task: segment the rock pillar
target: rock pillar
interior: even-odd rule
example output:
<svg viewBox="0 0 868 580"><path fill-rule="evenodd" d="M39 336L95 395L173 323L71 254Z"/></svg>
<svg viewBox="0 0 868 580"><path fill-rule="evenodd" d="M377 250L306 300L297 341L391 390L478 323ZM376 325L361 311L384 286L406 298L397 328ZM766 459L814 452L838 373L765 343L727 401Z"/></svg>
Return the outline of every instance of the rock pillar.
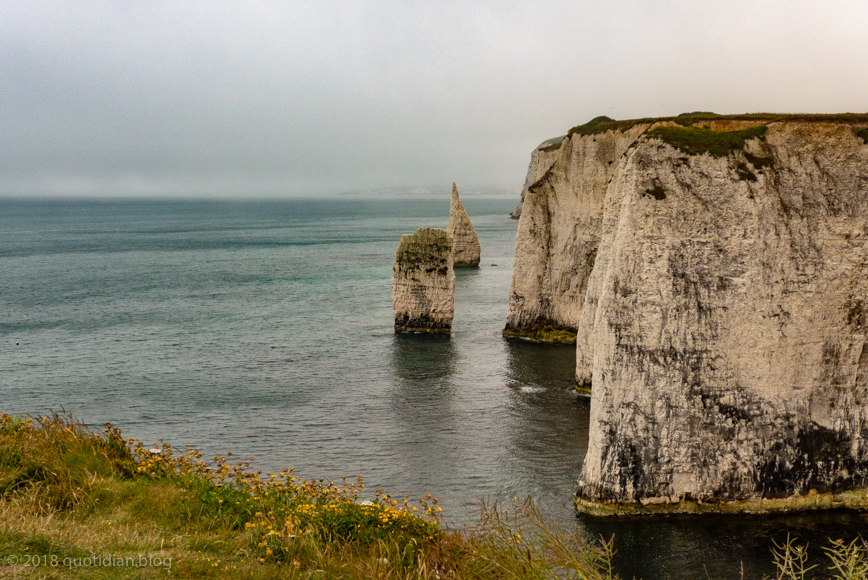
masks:
<svg viewBox="0 0 868 580"><path fill-rule="evenodd" d="M393 307L396 332L441 333L450 334L454 310L455 275L453 269L453 239L446 231L434 228L420 228L415 233L402 236L397 249L393 269Z"/></svg>
<svg viewBox="0 0 868 580"><path fill-rule="evenodd" d="M455 183L453 181L450 208L450 218L446 231L453 237L454 251L454 267L478 267L480 259L480 245L474 227L459 198L459 194Z"/></svg>

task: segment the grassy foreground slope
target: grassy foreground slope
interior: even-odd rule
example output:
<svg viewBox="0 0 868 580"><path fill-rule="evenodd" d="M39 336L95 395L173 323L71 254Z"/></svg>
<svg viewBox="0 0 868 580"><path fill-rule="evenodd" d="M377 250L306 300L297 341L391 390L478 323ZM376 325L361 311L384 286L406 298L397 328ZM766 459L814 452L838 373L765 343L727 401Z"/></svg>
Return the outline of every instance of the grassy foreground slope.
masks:
<svg viewBox="0 0 868 580"><path fill-rule="evenodd" d="M227 457L216 457L208 464L192 449L177 454L168 444L157 450L123 438L120 430L107 423L104 433L94 433L81 423L61 415L26 420L0 414L0 578L176 578L405 579L612 579L612 542L593 545L541 517L529 500L504 511L497 505L481 506L477 523L460 531L446 529L440 522L436 497L395 499L378 489L366 500L363 481L300 481L288 469L276 474L260 474L246 461L233 462ZM834 541L824 550L827 566L809 565L807 548L793 540L770 548L779 579L831 578L849 580L868 579L868 550L864 541ZM719 578L711 569L708 578Z"/></svg>
<svg viewBox="0 0 868 580"><path fill-rule="evenodd" d="M528 501L505 513L497 506L483 506L477 524L459 532L447 529L440 522L436 498L393 498L377 489L368 497L362 481L298 480L289 469L273 475L252 470L249 462L221 456L206 464L200 453L189 449L177 454L168 444L157 450L124 438L118 429L107 423L104 433L95 433L71 418L55 415L34 419L24 419L0 414L0 578L139 578L166 577L407 579L546 578L611 579L611 544L589 545L576 535L544 521Z"/></svg>

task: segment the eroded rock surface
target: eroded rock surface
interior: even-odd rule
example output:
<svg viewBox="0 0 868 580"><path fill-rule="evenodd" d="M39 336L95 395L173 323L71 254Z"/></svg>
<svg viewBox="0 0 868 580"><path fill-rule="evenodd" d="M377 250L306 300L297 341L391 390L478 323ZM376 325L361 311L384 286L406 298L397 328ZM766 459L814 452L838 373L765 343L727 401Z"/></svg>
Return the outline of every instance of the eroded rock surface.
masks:
<svg viewBox="0 0 868 580"><path fill-rule="evenodd" d="M868 116L704 118L613 124L609 129L574 131L559 149L554 165L527 191L520 223L507 329L528 330L544 325L576 330L578 383L592 389L590 443L577 488L578 508L598 513L634 513L644 511L753 511L865 505L868 483L868 219Z"/></svg>
<svg viewBox="0 0 868 580"><path fill-rule="evenodd" d="M540 144L531 154L531 160L521 194L519 203L515 209L509 215L510 218L516 219L520 218L524 200L526 196L528 189L541 178L554 162L555 157L555 153L560 147L566 136L562 136L547 140Z"/></svg>
<svg viewBox="0 0 868 580"><path fill-rule="evenodd" d="M393 308L396 332L450 333L454 312L455 275L453 269L453 239L445 230L433 228L419 228L415 233L402 236L396 252L393 268Z"/></svg>
<svg viewBox="0 0 868 580"><path fill-rule="evenodd" d="M450 217L446 231L453 237L454 267L478 267L480 259L480 246L477 235L471 221L460 200L456 185L453 181L450 205Z"/></svg>
<svg viewBox="0 0 868 580"><path fill-rule="evenodd" d="M504 335L526 337L542 341L574 343L582 309L588 279L596 258L601 231L603 202L618 161L648 126L644 124L622 132L613 131L590 138L569 137L564 139L560 147L544 152L539 149L528 175L542 173L526 190L516 240L515 258L506 325Z"/></svg>

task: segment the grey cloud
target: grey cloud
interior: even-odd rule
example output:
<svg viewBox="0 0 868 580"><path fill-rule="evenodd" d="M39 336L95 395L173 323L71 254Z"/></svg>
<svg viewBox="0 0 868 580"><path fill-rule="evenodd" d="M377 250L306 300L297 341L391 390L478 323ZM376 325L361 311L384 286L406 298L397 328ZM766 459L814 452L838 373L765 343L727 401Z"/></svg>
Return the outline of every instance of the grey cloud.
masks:
<svg viewBox="0 0 868 580"><path fill-rule="evenodd" d="M305 195L371 188L447 185L452 182L519 189L532 147L600 113L619 118L674 114L687 110L744 111L867 111L868 77L862 73L868 40L862 31L868 9L861 1L719 2L692 1L537 2L395 2L380 0L336 2L51 2L0 1L0 194L86 194Z"/></svg>

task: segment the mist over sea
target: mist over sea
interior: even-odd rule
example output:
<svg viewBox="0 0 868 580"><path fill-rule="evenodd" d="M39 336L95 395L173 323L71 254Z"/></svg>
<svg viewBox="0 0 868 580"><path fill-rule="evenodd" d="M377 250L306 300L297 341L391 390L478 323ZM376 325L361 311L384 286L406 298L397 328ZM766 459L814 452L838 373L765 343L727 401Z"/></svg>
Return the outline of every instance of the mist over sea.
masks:
<svg viewBox="0 0 868 580"><path fill-rule="evenodd" d="M579 521L590 535L615 535L621 575L651 578L704 578L704 565L718 577L737 577L743 559L747 578L771 573L770 539L782 540L789 532L819 548L826 538L868 533L865 519L846 513L775 517L683 518L605 521L575 518L571 495L587 445L590 400L573 394L574 348L500 338L506 315L517 221L506 218L517 202L513 197L465 197L463 201L481 239L481 268L457 271L453 337L395 336L391 309L392 261L400 236L423 226L446 227L449 197L265 201L94 201L0 200L0 412L35 415L64 409L98 430L108 420L147 444L163 440L180 447L187 443L211 456L228 452L251 458L264 473L292 466L300 476L330 479L363 476L370 491L380 486L393 495L438 495L449 523L466 522L479 496L503 499L533 495L545 513L567 524Z"/></svg>

